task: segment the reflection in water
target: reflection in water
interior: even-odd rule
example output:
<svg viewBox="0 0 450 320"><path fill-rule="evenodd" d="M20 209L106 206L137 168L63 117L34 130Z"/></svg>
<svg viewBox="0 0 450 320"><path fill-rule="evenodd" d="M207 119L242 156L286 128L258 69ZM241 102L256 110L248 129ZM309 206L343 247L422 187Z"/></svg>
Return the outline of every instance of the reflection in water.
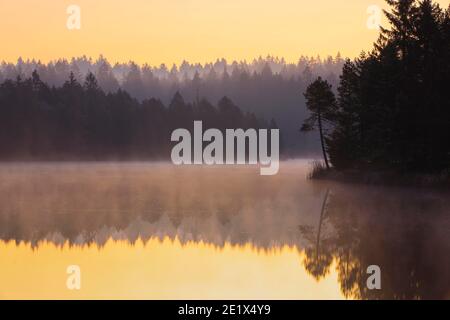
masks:
<svg viewBox="0 0 450 320"><path fill-rule="evenodd" d="M201 299L324 299L339 299L343 297L338 286L337 273L332 273L319 284L298 266L302 257L296 248L286 246L268 250L261 250L249 245L219 247L201 242L189 242L183 245L178 241L152 239L145 243L139 240L132 244L126 241L108 241L100 248L96 245L77 247L64 246L59 248L51 243L41 243L34 251L30 245L7 243L0 243L0 260L4 261L0 275L1 291L3 298L62 298L69 299L86 298L93 299L116 298ZM66 290L66 267L75 263L81 268L81 290Z"/></svg>
<svg viewBox="0 0 450 320"><path fill-rule="evenodd" d="M448 198L390 189L389 191L366 187L357 192L352 188L336 187L330 196L327 191L324 201L325 205L319 220L316 243L311 237L312 229L302 225L300 230L306 239L309 239L310 245L305 251L306 257L304 261L305 268L318 279L328 274L333 262L337 260L337 270L342 293L347 297L366 299L450 299L450 224L448 206ZM366 285L367 277L367 267L371 265L379 265L382 272L382 290L368 290Z"/></svg>
<svg viewBox="0 0 450 320"><path fill-rule="evenodd" d="M260 176L256 167L175 167L169 164L115 163L80 164L0 164L0 246L1 267L0 294L5 297L78 297L239 298L335 298L339 297L371 299L386 298L450 298L450 218L448 194L443 192L346 185L306 180L307 167L303 161L281 163L279 175L268 177ZM88 271L83 288L78 294L65 289L65 267L69 264L83 264ZM382 273L382 290L366 289L367 265L380 265Z"/></svg>
<svg viewBox="0 0 450 320"><path fill-rule="evenodd" d="M326 225L324 222L326 217L326 211L330 190L327 189L321 208L317 230L315 235L312 227L299 225L300 231L304 237L310 244L305 250L305 256L304 263L305 269L317 279L320 279L324 277L329 273L331 264L333 260L333 257L330 251L330 243L326 243L329 239L324 238L325 231L324 229Z"/></svg>

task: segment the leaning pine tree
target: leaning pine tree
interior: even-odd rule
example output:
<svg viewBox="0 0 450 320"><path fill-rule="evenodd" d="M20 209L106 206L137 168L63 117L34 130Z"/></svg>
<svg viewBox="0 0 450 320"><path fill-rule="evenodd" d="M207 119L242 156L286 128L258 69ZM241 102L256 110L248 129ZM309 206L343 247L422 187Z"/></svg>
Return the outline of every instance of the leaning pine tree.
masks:
<svg viewBox="0 0 450 320"><path fill-rule="evenodd" d="M325 129L332 123L336 113L336 100L334 94L331 89L333 87L326 81L319 77L318 79L309 85L304 95L306 99L306 104L308 109L311 113L310 117L305 120L301 128L301 131L306 132L318 129L320 136L321 146L326 167L329 169L330 167L327 155L325 143Z"/></svg>

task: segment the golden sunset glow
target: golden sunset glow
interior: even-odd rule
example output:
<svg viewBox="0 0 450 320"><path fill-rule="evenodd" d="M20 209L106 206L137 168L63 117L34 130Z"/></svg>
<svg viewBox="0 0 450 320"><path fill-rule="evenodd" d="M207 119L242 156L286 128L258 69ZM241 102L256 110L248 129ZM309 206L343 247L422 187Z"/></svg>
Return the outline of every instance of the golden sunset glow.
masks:
<svg viewBox="0 0 450 320"><path fill-rule="evenodd" d="M196 318L261 316L278 317L283 313L302 314L301 305L271 303L275 300L450 300L450 145L442 142L450 136L450 98L447 87L450 82L450 0L0 0L0 300L158 300L145 313ZM220 311L215 300L225 300ZM202 304L191 300L213 300Z"/></svg>
<svg viewBox="0 0 450 320"><path fill-rule="evenodd" d="M212 0L79 0L73 1L35 0L16 0L0 2L2 39L1 58L7 61L15 61L19 57L40 59L43 63L53 59L85 55L95 57L102 54L114 62L126 62L130 60L153 65L179 63L183 60L205 63L223 57L229 60L250 60L258 56L275 55L293 62L301 55L334 55L339 51L345 56L354 57L364 50L370 49L373 41L377 38L378 31L367 28L367 21L370 15L367 10L370 5L386 6L384 0L348 0L344 1L322 0L230 0L226 1ZM68 16L65 9L73 3L81 8L81 30L67 30L66 23ZM448 6L449 0L439 0L440 5Z"/></svg>
<svg viewBox="0 0 450 320"><path fill-rule="evenodd" d="M29 244L9 242L0 241L0 258L2 262L2 271L0 275L0 299L21 299L25 298L44 299L79 299L83 298L96 299L140 299L145 298L156 299L309 299L320 298L337 299L342 298L337 280L337 274L333 265L330 275L318 282L305 271L301 263L303 256L296 248L285 246L281 248L266 251L257 249L251 245L218 247L201 242L182 244L177 240L172 241L167 238L162 241L154 239L144 243L138 240L134 245L126 241L109 241L100 248L96 245L74 246L65 245L60 247L45 241L33 249ZM81 290L69 290L65 284L69 276L65 271L69 265L78 265L81 270Z"/></svg>

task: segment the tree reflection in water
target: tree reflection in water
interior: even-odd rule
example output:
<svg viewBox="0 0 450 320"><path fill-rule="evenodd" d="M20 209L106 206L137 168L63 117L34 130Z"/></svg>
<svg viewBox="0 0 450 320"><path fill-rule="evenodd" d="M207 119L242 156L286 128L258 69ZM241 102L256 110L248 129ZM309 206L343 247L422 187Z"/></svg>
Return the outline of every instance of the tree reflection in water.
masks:
<svg viewBox="0 0 450 320"><path fill-rule="evenodd" d="M309 274L319 281L326 281L325 276L335 273L331 266L336 265L341 290L346 297L369 299L432 298L450 298L450 213L449 192L341 184L304 179L309 169L305 162L283 162L279 174L270 178L262 177L252 168L221 167L217 168L193 167L178 168L164 163L142 163L4 164L0 166L0 240L31 243L33 247L41 241L49 241L59 245L65 242L79 245L92 243L101 246L110 238L134 242L139 237L144 240L152 238L178 238L181 242L200 241L220 247L226 243L243 246L249 244L260 249L271 250L285 246L294 247L304 256L303 265ZM368 265L378 265L381 269L382 290L368 290L366 286Z"/></svg>
<svg viewBox="0 0 450 320"><path fill-rule="evenodd" d="M370 299L450 299L450 260L448 202L442 198L431 195L413 197L421 193L399 191L394 189L390 192L382 192L375 188L363 188L363 192L355 192L354 188L336 187L331 192L327 190L324 196L322 209L317 227L305 225L299 226L301 235L310 244L305 249L304 268L319 281L329 272L333 261L336 262L340 286L343 293L347 298ZM368 290L366 283L368 276L367 267L371 265L378 265L381 269L382 290Z"/></svg>

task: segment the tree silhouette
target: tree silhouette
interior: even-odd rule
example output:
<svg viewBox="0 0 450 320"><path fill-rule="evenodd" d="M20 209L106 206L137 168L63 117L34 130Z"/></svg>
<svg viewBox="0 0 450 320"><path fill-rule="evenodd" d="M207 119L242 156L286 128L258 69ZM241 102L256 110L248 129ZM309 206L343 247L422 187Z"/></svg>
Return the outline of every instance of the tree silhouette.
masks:
<svg viewBox="0 0 450 320"><path fill-rule="evenodd" d="M21 60L20 63L0 62L0 83L7 79L14 81L19 74L24 79L31 77L32 70L36 70L42 81L51 88L63 86L71 71L79 83L83 84L87 74L91 72L95 75L99 87L107 94L116 92L119 88L129 93L131 97L141 102L153 99L160 100L165 106L169 105L174 94L178 91L186 101L197 103L203 99L214 103L227 95L244 113L251 112L258 118L275 119L280 128L285 144L285 151L293 156L320 152L320 145L314 135L305 135L302 139L298 139L298 123L308 116L303 96L298 95L299 91L304 92L309 83L320 75L335 87L344 61L339 55L324 58L300 56L297 62L288 63L284 59L275 57L259 57L250 62L239 62L220 59L212 63L201 64L184 61L176 67L142 65L132 62L111 64L103 55L96 59L85 57L77 57L69 60L61 59L44 64L34 60Z"/></svg>
<svg viewBox="0 0 450 320"><path fill-rule="evenodd" d="M392 10L386 13L391 28L381 28L381 33L371 52L351 61L345 63L338 88L337 111L331 134L326 139L331 162L336 169L354 168L390 170L403 173L415 172L439 173L450 168L450 144L446 142L450 137L450 99L447 86L450 81L450 70L448 62L450 58L450 39L449 35L450 7L445 11L430 0L387 0Z"/></svg>
<svg viewBox="0 0 450 320"><path fill-rule="evenodd" d="M99 85L93 72L88 73L82 86L77 80L73 71L61 87L50 87L42 81L38 73L33 71L30 78L23 80L19 76L16 81L6 80L0 86L0 159L17 160L27 159L34 160L70 160L141 159L166 159L170 156L171 142L170 135L173 129L182 128L192 130L193 120L202 120L205 130L212 127L221 129L232 128L270 128L277 124L258 119L253 113L243 112L229 98L223 97L216 106L204 99L193 104L186 102L180 93L176 92L167 108L159 99L147 99L140 102L121 88L114 92L105 93Z"/></svg>
<svg viewBox="0 0 450 320"><path fill-rule="evenodd" d="M309 85L304 95L306 99L306 104L308 109L311 113L310 117L305 120L300 130L305 132L313 130L317 127L319 131L323 157L328 170L330 167L326 151L325 140L325 127L328 122L332 121L335 115L335 97L331 89L331 85L320 77L318 79Z"/></svg>

